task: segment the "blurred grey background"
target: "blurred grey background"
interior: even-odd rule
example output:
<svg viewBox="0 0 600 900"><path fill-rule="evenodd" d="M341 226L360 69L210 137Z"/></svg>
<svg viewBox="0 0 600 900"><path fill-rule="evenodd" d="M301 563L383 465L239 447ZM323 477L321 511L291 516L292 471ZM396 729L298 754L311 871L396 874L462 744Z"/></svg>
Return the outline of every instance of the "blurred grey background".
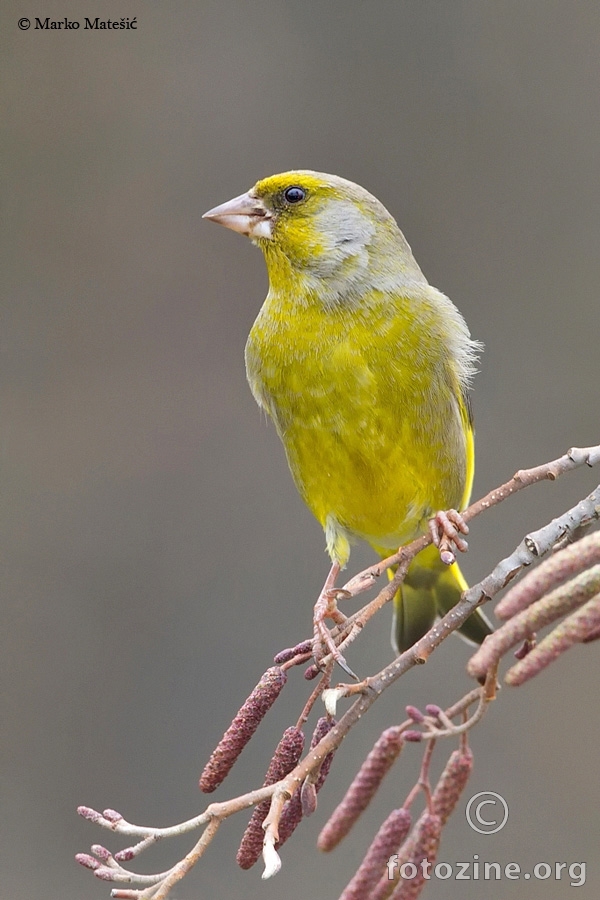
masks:
<svg viewBox="0 0 600 900"><path fill-rule="evenodd" d="M204 210L245 190L261 177L298 166L333 172L359 182L380 198L397 218L429 280L453 298L486 348L476 382L477 495L526 467L600 440L598 382L600 187L600 7L596 0L417 2L400 0L107 2L9 0L2 5L0 66L2 135L2 636L2 898L107 898L110 887L75 865L73 855L99 840L116 849L123 844L75 816L76 805L114 806L135 823L169 824L198 813L205 804L196 780L213 745L276 651L309 635L312 603L327 570L322 533L295 493L277 438L255 406L245 381L242 347L267 289L263 259L248 241L200 220ZM460 808L446 832L439 859L538 862L587 862L587 882L575 896L597 898L599 887L597 645L574 650L529 686L504 691L472 738L477 765L469 791L500 791L510 806L509 824L492 838L474 834ZM422 750L407 751L372 810L335 854L325 858L314 848L318 829L383 726L402 720L405 703L449 703L467 690L467 648L454 639L387 695L343 744L315 815L284 849L284 871L268 884L232 863L244 816L226 823L203 863L174 890L173 898L337 898L379 822L414 783ZM599 474L585 470L532 489L476 522L464 568L471 581L480 577L524 535L590 492ZM309 690L299 670L216 798L225 798L260 784L271 747L297 715ZM391 660L386 609L349 654L349 663L365 676ZM427 898L513 898L524 884L450 881L431 883ZM191 846L191 836L142 857L144 872L166 868ZM80 31L18 30L20 16L79 19ZM137 31L85 31L84 16L138 17ZM527 898L564 898L567 877L526 883ZM370 555L357 548L351 568L368 564ZM438 769L451 746L438 747Z"/></svg>

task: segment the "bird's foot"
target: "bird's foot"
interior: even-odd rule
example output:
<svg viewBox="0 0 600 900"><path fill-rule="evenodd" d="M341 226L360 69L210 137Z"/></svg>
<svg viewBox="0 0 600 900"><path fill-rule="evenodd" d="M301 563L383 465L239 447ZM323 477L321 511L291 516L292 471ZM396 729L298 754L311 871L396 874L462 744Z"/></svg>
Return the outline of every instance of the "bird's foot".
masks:
<svg viewBox="0 0 600 900"><path fill-rule="evenodd" d="M331 654L331 656L349 676L358 681L357 676L349 667L336 645L329 629L325 623L325 619L331 619L337 624L342 624L346 621L346 617L337 607L337 599L341 596L348 596L349 592L335 587L335 581L340 571L340 563L334 562L314 607L313 620L314 633L313 644L313 655L318 666L326 654Z"/></svg>
<svg viewBox="0 0 600 900"><path fill-rule="evenodd" d="M453 509L445 511L440 511L428 521L429 530L434 544L439 550L440 558L444 564L451 565L456 561L455 550L465 553L468 549L468 543L461 535L468 534L469 528L461 513Z"/></svg>

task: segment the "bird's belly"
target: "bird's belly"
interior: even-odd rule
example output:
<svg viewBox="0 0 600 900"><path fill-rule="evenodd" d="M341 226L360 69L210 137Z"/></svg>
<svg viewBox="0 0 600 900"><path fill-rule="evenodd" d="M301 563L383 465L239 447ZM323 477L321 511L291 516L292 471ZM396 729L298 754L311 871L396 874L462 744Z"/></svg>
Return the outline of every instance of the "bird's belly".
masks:
<svg viewBox="0 0 600 900"><path fill-rule="evenodd" d="M274 414L294 479L304 499L324 528L332 516L343 529L380 547L392 547L412 538L423 527L423 520L439 509L460 505L464 486L464 442L458 428L440 428L445 404L432 404L429 413L436 405L436 421L416 404L416 398L408 396L405 414L380 406L368 390L363 397L358 387L324 390L322 383L307 393L305 385L301 400L296 393L294 416L290 419L284 414L285 402L276 404ZM454 410L447 409L451 423Z"/></svg>
<svg viewBox="0 0 600 900"><path fill-rule="evenodd" d="M397 348L394 353L368 343L374 329L344 336L327 332L322 318L296 323L293 337L281 325L277 341L259 316L249 338L246 357L249 381L257 401L270 413L286 451L289 465L299 492L328 535L328 549L336 542L336 530L363 538L377 548L391 548L414 537L424 526L424 520L437 510L461 506L467 481L466 440L459 405L441 366L420 363L413 343Z"/></svg>

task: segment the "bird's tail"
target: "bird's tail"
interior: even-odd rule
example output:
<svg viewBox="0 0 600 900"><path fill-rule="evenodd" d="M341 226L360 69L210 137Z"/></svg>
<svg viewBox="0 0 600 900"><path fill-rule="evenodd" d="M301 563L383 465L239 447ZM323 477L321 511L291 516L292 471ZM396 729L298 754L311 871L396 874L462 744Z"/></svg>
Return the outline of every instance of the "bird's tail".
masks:
<svg viewBox="0 0 600 900"><path fill-rule="evenodd" d="M433 624L436 617L445 615L458 601L468 586L457 564L447 566L440 560L438 548L430 544L415 557L409 568L404 582L394 598L394 617L392 631L392 644L397 653L401 653L410 647L426 633ZM469 643L480 644L486 636L493 631L491 624L481 610L476 609L458 631Z"/></svg>

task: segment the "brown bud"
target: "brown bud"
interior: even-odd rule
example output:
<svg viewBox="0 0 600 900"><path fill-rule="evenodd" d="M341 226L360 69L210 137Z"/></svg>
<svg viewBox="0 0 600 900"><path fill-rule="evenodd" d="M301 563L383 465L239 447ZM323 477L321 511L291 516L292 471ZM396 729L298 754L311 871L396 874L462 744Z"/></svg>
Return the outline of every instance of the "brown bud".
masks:
<svg viewBox="0 0 600 900"><path fill-rule="evenodd" d="M287 679L286 673L276 666L267 670L241 708L213 752L202 773L199 784L201 791L208 793L214 791L223 781L262 720L279 695Z"/></svg>
<svg viewBox="0 0 600 900"><path fill-rule="evenodd" d="M267 786L278 782L293 770L301 756L304 746L304 734L294 725L285 731L276 749L267 771L263 786ZM241 869L248 869L256 863L262 852L264 834L262 824L270 809L271 798L263 801L256 806L245 831L237 853L236 860Z"/></svg>
<svg viewBox="0 0 600 900"><path fill-rule="evenodd" d="M391 727L383 732L363 763L341 802L323 828L318 839L318 848L326 852L331 851L348 833L377 791L383 779L397 758L404 743L402 735L398 727Z"/></svg>
<svg viewBox="0 0 600 900"><path fill-rule="evenodd" d="M311 815L316 811L317 805L317 793L315 783L308 778L306 778L303 783L300 790L302 813L305 818Z"/></svg>

